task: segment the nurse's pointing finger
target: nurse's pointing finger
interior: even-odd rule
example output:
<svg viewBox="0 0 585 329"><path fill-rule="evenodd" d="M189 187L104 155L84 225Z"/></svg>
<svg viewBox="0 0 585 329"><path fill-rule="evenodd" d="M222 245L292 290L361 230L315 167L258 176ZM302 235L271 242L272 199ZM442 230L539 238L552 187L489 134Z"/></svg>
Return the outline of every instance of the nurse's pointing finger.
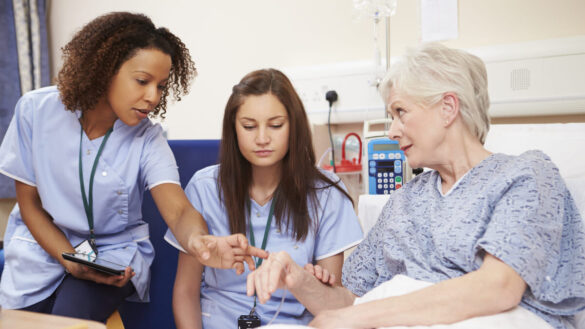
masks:
<svg viewBox="0 0 585 329"><path fill-rule="evenodd" d="M264 259L268 257L268 253L266 251L256 247L249 245L247 238L242 234L234 234L228 237L228 243L233 247L239 247L244 250L245 250L248 255L257 257L264 258Z"/></svg>
<svg viewBox="0 0 585 329"><path fill-rule="evenodd" d="M245 270L244 267L243 263L241 261L235 261L232 267L235 269L237 275L241 275L244 271Z"/></svg>
<svg viewBox="0 0 585 329"><path fill-rule="evenodd" d="M244 255L244 260L248 265L249 269L252 271L256 269L256 267L254 261L251 256L246 255L245 257Z"/></svg>
<svg viewBox="0 0 585 329"><path fill-rule="evenodd" d="M268 258L269 254L268 252L264 250L253 246L249 246L247 250L247 254L248 254L251 256L253 256L265 259Z"/></svg>

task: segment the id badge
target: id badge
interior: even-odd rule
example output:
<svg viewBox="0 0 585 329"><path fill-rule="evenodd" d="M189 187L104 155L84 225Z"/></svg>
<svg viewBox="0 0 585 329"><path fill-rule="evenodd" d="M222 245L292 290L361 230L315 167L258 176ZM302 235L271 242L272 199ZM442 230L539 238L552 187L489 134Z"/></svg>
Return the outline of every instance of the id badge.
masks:
<svg viewBox="0 0 585 329"><path fill-rule="evenodd" d="M256 313L252 314L251 312L251 314L239 316L238 321L238 329L256 328L261 326L261 323L260 318Z"/></svg>
<svg viewBox="0 0 585 329"><path fill-rule="evenodd" d="M97 257L97 248L90 243L89 240L85 240L78 244L75 248L75 252L83 254L87 256L87 260L93 262Z"/></svg>

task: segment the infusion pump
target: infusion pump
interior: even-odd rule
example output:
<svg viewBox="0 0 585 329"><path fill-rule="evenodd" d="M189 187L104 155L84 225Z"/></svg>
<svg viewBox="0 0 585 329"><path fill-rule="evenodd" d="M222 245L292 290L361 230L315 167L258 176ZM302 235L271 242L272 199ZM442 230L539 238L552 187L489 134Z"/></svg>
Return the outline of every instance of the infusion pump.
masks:
<svg viewBox="0 0 585 329"><path fill-rule="evenodd" d="M367 160L363 163L363 178L366 194L389 194L393 191L402 187L407 181L411 179L412 171L407 164L405 154L400 148L398 142L388 138L386 129L376 131L372 131L371 127L375 125L387 125L391 123L391 119L380 119L364 121L364 132L363 134L366 146L363 149L363 158Z"/></svg>

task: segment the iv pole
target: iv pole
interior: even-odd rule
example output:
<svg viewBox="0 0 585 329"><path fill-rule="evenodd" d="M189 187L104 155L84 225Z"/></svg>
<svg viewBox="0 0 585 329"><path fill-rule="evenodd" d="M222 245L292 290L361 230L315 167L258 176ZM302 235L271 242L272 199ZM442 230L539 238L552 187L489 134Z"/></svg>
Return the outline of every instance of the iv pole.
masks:
<svg viewBox="0 0 585 329"><path fill-rule="evenodd" d="M385 39L386 49L385 53L386 57L386 72L388 72L390 68L390 59L391 55L390 50L390 16L387 16L385 20L386 29L385 34ZM386 130L384 131L389 131L389 123L390 122L386 121L384 129ZM384 110L385 116L387 120L389 117L388 112Z"/></svg>
<svg viewBox="0 0 585 329"><path fill-rule="evenodd" d="M386 47L386 70L388 71L390 67L390 16L388 16L385 21L386 27L385 39Z"/></svg>
<svg viewBox="0 0 585 329"><path fill-rule="evenodd" d="M374 31L375 55L374 63L376 67L375 71L376 71L373 81L370 81L370 85L378 88L384 77L380 77L378 69L381 64L379 47L377 34L378 28L377 28L381 16L385 17L385 28L386 62L386 73L390 67L390 16L394 14L397 0L353 0L355 8L365 12L369 15L373 16L374 20ZM385 131L389 129L388 123L385 123ZM385 110L385 118L388 119L388 114Z"/></svg>

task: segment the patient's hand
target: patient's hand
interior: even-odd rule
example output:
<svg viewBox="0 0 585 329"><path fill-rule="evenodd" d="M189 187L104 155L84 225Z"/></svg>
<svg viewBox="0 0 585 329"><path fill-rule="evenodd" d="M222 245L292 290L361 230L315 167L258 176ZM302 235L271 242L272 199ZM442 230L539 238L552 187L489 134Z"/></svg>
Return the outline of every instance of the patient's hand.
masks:
<svg viewBox="0 0 585 329"><path fill-rule="evenodd" d="M334 274L329 272L328 270L324 268L319 265L314 265L309 263L304 266L305 270L317 278L318 280L327 285L333 286L336 282L336 278Z"/></svg>
<svg viewBox="0 0 585 329"><path fill-rule="evenodd" d="M284 288L291 290L301 281L303 275L308 276L306 272L285 252L281 251L276 253L270 253L268 259L264 260L261 266L253 272L248 275L247 280L247 296L253 296L255 292L259 299L260 303L265 303L276 290Z"/></svg>

